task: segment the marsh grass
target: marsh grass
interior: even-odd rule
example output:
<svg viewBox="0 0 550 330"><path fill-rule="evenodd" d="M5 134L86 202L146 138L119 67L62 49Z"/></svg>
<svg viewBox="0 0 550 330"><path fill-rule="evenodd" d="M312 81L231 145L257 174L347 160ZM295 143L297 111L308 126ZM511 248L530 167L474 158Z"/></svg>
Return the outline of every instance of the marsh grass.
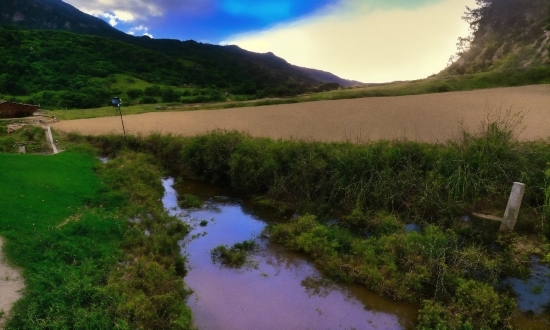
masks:
<svg viewBox="0 0 550 330"><path fill-rule="evenodd" d="M153 153L170 171L203 180L213 184L228 186L241 193L263 196L257 200L273 200L278 209L293 209L303 213L309 212L322 217L350 213L355 210L367 213L381 211L401 214L412 221L451 225L457 217L473 212L504 210L513 182L518 181L527 184L523 203L525 212L520 213L517 229L548 236L550 231L541 215L545 204L546 182L545 170L550 159L550 149L547 141L521 142L516 139L514 128L521 128L520 117L509 117L505 114L501 117L487 119L478 132L464 132L460 139L442 144L432 144L409 141L376 141L363 144L341 143L326 143L280 140L276 141L265 138L253 138L237 132L215 132L194 137L183 137L152 135L147 137L128 137L126 142L118 135L84 138L74 134L67 135L69 141L88 141L108 154L115 154L125 143L131 149Z"/></svg>
<svg viewBox="0 0 550 330"><path fill-rule="evenodd" d="M180 200L178 200L178 205L182 208L201 208L205 202L202 200L197 196L190 194L183 194Z"/></svg>
<svg viewBox="0 0 550 330"><path fill-rule="evenodd" d="M385 216L377 230L376 235L366 238L353 231L337 226L323 225L313 216L308 215L285 223L272 225L267 230L273 240L288 247L305 253L312 257L317 264L332 277L344 281L359 283L385 296L422 304L419 327L428 329L441 328L457 329L470 326L477 329L491 329L509 325L509 321L514 305L513 300L506 295L498 292L492 286L498 279L504 267L504 259L497 253L489 251L481 245L464 243L456 233L431 225L425 226L422 232L405 232L402 226L386 224L396 222ZM489 306L484 304L488 301L492 301Z"/></svg>
<svg viewBox="0 0 550 330"><path fill-rule="evenodd" d="M250 265L252 261L250 260L249 255L252 252L258 247L257 243L253 240L245 240L245 241L237 243L230 247L226 245L220 245L211 250L211 258L214 263L218 262L227 267L239 268L246 264Z"/></svg>

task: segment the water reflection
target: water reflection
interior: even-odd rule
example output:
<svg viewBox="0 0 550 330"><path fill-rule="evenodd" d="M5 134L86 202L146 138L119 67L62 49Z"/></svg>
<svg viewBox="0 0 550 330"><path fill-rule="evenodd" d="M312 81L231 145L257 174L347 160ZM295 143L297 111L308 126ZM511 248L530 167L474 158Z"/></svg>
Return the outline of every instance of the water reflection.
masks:
<svg viewBox="0 0 550 330"><path fill-rule="evenodd" d="M174 181L168 178L164 183L166 193L163 199L164 206L173 214L192 224L194 228L190 235L196 238L187 242L183 251L188 257L191 268L185 281L195 291L188 303L193 311L196 326L201 329L388 329L411 329L416 319L416 307L388 301L359 286L339 284L326 279L307 258L259 237L268 222L285 220L278 216L233 197L219 197L228 195L219 189L192 182L186 182L178 187L179 192L195 194L207 201L207 207L199 210L183 211L177 207L177 194L172 187ZM257 267L240 269L227 268L213 263L210 257L210 250L221 243L229 245L252 238L256 239L260 247L252 256ZM202 220L208 220L207 226L202 227L197 224Z"/></svg>
<svg viewBox="0 0 550 330"><path fill-rule="evenodd" d="M539 263L540 259L535 256L531 256L531 277L525 280L514 278L507 279L505 283L511 286L513 290L517 295L517 304L519 309L524 312L530 311L535 314L539 314L545 312L545 307L550 304L550 267Z"/></svg>

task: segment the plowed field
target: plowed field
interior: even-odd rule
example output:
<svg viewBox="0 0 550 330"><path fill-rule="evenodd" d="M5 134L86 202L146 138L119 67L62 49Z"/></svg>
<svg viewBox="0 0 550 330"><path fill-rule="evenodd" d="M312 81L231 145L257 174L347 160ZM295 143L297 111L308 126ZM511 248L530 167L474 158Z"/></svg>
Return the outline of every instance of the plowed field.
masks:
<svg viewBox="0 0 550 330"><path fill-rule="evenodd" d="M504 119L520 112L523 116L522 127L526 127L518 137L522 140L533 140L550 137L550 84L518 87L407 96L352 99L217 110L208 110L177 112L159 112L124 116L126 131L131 134L169 133L190 136L218 129L243 131L253 136L261 136L273 138L312 140L319 141L342 141L361 142L380 139L405 139L429 142L443 142L457 136L462 128L472 132L478 129L484 120ZM56 129L67 132L79 132L83 134L96 135L108 133L123 133L119 116L101 118L64 121L51 125Z"/></svg>

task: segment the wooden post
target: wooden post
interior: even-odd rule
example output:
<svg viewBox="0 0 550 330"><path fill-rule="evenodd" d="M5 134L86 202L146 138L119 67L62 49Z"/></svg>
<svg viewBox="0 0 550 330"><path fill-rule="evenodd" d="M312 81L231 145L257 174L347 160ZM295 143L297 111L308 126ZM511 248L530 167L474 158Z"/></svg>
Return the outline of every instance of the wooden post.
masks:
<svg viewBox="0 0 550 330"><path fill-rule="evenodd" d="M505 211L499 231L504 232L513 231L516 223L522 201L523 196L525 189L525 184L517 182L514 182L509 199L507 207Z"/></svg>

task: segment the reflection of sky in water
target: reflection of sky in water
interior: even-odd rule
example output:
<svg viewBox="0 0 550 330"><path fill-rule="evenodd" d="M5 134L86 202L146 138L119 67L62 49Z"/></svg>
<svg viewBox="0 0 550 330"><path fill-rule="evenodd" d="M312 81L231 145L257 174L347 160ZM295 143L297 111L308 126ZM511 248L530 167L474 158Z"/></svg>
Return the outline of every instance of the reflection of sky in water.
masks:
<svg viewBox="0 0 550 330"><path fill-rule="evenodd" d="M395 329L411 328L416 319L416 311L412 306L387 301L360 286L344 286L326 279L304 257L258 237L267 224L248 212L236 201L231 199L207 199L207 208L186 213L177 208L177 194L172 187L173 179L163 181L166 191L163 202L172 214L178 214L196 227L189 236L206 232L205 236L188 241L183 252L188 255L190 270L184 281L195 291L187 303L193 311L196 325L201 329ZM256 266L237 270L213 264L210 257L210 250L221 243L229 245L255 237L261 248L252 255ZM197 225L202 220L208 220L208 225L204 227Z"/></svg>
<svg viewBox="0 0 550 330"><path fill-rule="evenodd" d="M522 311L531 311L536 314L543 313L546 305L550 304L550 267L539 263L540 260L536 257L531 257L531 278L524 280L513 278L505 279L504 284L510 285L517 296L517 302L518 308Z"/></svg>
<svg viewBox="0 0 550 330"><path fill-rule="evenodd" d="M410 224L406 224L405 227L406 232L421 232L422 230L421 226L417 224L413 223L408 223Z"/></svg>

